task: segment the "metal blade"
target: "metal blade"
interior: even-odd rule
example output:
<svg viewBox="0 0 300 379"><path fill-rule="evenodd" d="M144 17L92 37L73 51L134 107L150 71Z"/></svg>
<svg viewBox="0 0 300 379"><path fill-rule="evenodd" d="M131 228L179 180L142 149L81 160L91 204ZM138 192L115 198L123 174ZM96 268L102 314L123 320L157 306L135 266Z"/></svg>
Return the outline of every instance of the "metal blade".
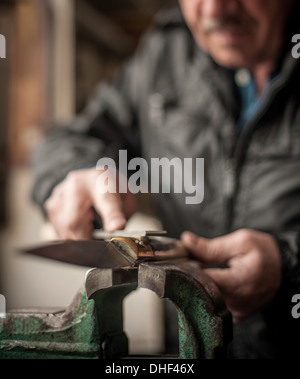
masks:
<svg viewBox="0 0 300 379"><path fill-rule="evenodd" d="M153 231L143 230L130 231L126 230L120 230L113 232L107 232L103 230L95 230L93 234L93 238L99 240L109 240L115 237L128 237L137 238L146 237L157 236L155 237L161 236L159 237L167 236L167 232L163 230L157 230Z"/></svg>
<svg viewBox="0 0 300 379"><path fill-rule="evenodd" d="M119 250L115 245L108 241L99 241L89 240L87 241L72 241L56 242L29 249L22 249L22 252L33 255L65 263L93 268L118 268L132 266L134 262L131 257L127 257L119 251Z"/></svg>

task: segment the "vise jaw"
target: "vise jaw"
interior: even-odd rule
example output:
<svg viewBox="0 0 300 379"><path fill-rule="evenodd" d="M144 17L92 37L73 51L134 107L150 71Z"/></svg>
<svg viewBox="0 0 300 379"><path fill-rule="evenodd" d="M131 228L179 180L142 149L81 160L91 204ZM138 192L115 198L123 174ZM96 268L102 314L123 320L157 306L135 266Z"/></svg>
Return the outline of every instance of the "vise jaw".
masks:
<svg viewBox="0 0 300 379"><path fill-rule="evenodd" d="M24 310L7 313L6 318L0 320L0 358L16 358L20 359L43 358L73 358L102 359L128 356L128 340L123 328L123 301L126 296L137 288L143 288L151 290L161 298L166 298L172 301L177 309L179 340L179 353L178 358L187 359L216 359L225 357L227 346L231 339L232 331L231 315L226 308L218 289L212 280L206 276L197 263L187 258L179 258L178 260L141 263L138 267L111 269L92 269L87 272L85 284L66 310Z"/></svg>

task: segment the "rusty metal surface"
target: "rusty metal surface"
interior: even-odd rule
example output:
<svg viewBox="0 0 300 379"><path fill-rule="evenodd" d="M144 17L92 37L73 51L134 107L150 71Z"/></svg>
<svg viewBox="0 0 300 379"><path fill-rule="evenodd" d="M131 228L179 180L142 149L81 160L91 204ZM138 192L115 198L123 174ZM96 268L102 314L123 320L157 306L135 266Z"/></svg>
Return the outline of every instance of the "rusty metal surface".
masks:
<svg viewBox="0 0 300 379"><path fill-rule="evenodd" d="M122 314L122 302L129 293L138 287L151 290L161 298L166 298L172 301L176 307L178 316L180 358L187 359L210 359L225 358L227 345L231 341L232 333L232 323L231 316L226 307L219 291L215 284L204 272L198 262L185 258L175 260L158 262L149 262L141 263L138 268L111 270L96 269L89 272L86 279L87 295L95 300L98 316L99 330L106 324L105 331L101 335L101 340L106 343L108 335L112 347L109 353L103 351L101 355L111 357L117 352L122 355L122 349L116 349L117 343L112 336L124 340ZM123 354L126 349L123 342Z"/></svg>
<svg viewBox="0 0 300 379"><path fill-rule="evenodd" d="M74 299L66 310L61 312L57 311L48 314L48 310L35 312L23 310L19 312L8 313L6 319L0 319L0 358L21 359L50 358L48 359L59 358L99 358L100 342L95 320L94 305L92 301L88 301L83 287L77 294Z"/></svg>
<svg viewBox="0 0 300 379"><path fill-rule="evenodd" d="M66 310L44 311L27 311L15 312L7 314L7 319L0 319L0 358L89 358L108 359L116 357L124 357L128 355L128 342L127 337L123 330L123 302L125 297L137 288L146 288L156 293L158 297L170 299L177 308L179 336L179 358L186 359L211 359L224 358L226 351L226 347L231 339L232 326L230 314L226 308L219 290L211 279L207 277L198 262L185 258L171 260L140 263L138 267L95 269L89 270L86 275L85 288L80 291Z"/></svg>
<svg viewBox="0 0 300 379"><path fill-rule="evenodd" d="M125 297L137 288L138 276L138 270L135 268L129 268L127 269L98 269L90 270L86 276L86 289L88 298L94 300L95 306L95 312L101 347L100 354L100 358L107 359L128 355L128 340L126 335L123 330L123 302Z"/></svg>
<svg viewBox="0 0 300 379"><path fill-rule="evenodd" d="M186 359L210 359L225 358L227 345L231 341L232 335L232 325L231 316L226 308L219 290L211 279L205 275L198 262L183 259L171 263L170 261L141 264L139 268L139 287L150 289L160 297L170 299L175 305L177 309L179 333L179 345L180 357Z"/></svg>
<svg viewBox="0 0 300 379"><path fill-rule="evenodd" d="M120 286L133 284L133 285L137 286L138 280L138 272L137 268L131 268L109 269L101 269L95 268L87 272L85 284L87 297L91 299L96 292L114 287L118 288Z"/></svg>

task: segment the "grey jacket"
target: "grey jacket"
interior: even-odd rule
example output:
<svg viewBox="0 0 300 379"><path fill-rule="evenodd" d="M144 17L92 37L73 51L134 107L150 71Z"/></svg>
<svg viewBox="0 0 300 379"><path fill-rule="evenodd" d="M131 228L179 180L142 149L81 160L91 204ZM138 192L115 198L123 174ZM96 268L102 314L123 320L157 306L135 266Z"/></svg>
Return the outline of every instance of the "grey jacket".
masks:
<svg viewBox="0 0 300 379"><path fill-rule="evenodd" d="M242 135L237 132L240 100L234 82L234 73L219 66L196 45L178 10L173 10L157 18L153 27L142 40L134 57L127 63L114 83L100 85L85 111L69 125L51 130L34 156L35 177L34 200L42 206L56 184L71 170L89 165L94 166L100 157L111 157L118 161L119 150L126 149L130 158L137 156L147 159L164 157L199 158L205 158L205 199L200 205L185 205L184 194L162 194L154 197L157 211L170 235L177 237L186 229L205 237L219 236L241 228L250 228L271 233L276 239L280 247L283 271L283 286L276 299L266 311L239 326L240 339L233 349L235 357L276 357L291 353L285 344L292 334L294 338L299 328L295 320L291 318L291 296L300 291L300 263L299 259L300 213L300 63L291 56L291 35L296 33L292 22L281 64L281 73L264 98L263 108L247 125Z"/></svg>

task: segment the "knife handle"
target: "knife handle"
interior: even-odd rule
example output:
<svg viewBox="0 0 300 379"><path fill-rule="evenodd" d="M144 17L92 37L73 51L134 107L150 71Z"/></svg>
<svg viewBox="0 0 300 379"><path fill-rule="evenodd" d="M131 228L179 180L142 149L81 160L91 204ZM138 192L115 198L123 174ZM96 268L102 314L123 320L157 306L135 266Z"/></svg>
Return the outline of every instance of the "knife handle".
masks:
<svg viewBox="0 0 300 379"><path fill-rule="evenodd" d="M151 237L147 239L151 247L155 258L162 259L168 259L175 258L188 257L189 253L180 240L167 237Z"/></svg>

